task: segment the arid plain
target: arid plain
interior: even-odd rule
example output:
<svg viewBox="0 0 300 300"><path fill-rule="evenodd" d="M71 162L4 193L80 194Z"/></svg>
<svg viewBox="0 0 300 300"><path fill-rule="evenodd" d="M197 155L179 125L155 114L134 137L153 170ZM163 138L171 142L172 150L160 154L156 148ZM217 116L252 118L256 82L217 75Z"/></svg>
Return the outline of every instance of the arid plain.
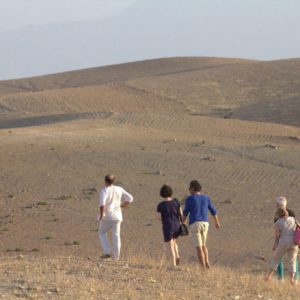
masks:
<svg viewBox="0 0 300 300"><path fill-rule="evenodd" d="M51 291L44 287L30 291L24 270L35 263L44 267L34 269L29 275L44 274L41 268L45 268L58 280L51 269L51 262L67 258L66 266L79 259L89 269L86 264L93 265L95 287L83 284L78 297L100 299L128 298L137 299L174 298L160 280L171 275L167 272L160 276L155 263L160 265L163 254L163 243L160 223L156 219L156 207L159 201L159 187L166 182L174 187L176 197L182 201L188 193L187 187L190 180L197 179L202 183L204 192L209 194L218 210L222 228L218 231L211 226L208 245L213 268L221 268L226 282L226 268L230 269L232 285L236 284L234 277L242 273L260 276L267 269L272 253L273 227L272 223L276 195L287 195L290 207L300 215L300 59L267 62L233 59L209 58L168 58L71 72L40 77L0 82L0 240L2 284L0 288L3 297L45 298L50 297L75 298L67 284L58 291ZM107 172L116 174L118 183L134 195L135 201L129 209L124 211L124 221L122 227L122 268L137 267L139 274L132 272L132 277L152 278L146 285L130 287L130 281L125 294L97 293L101 286L101 273L121 269L108 262L103 264L99 258L102 253L97 233L98 192L103 184L103 177ZM187 237L179 239L183 270L180 276L191 276L196 262L193 249ZM196 294L182 295L186 299L233 299L239 295L228 292L229 287L224 287L225 291L210 289L202 296L197 294L197 283L191 281L189 292L194 289ZM241 290L239 299L254 299L252 294ZM124 280L121 285L110 283L118 292L124 292ZM206 279L211 282L219 275L213 270ZM289 299L296 299L296 291L289 291ZM22 290L15 280L20 277ZM147 285L159 285L147 290ZM267 294L272 298L272 288Z"/></svg>

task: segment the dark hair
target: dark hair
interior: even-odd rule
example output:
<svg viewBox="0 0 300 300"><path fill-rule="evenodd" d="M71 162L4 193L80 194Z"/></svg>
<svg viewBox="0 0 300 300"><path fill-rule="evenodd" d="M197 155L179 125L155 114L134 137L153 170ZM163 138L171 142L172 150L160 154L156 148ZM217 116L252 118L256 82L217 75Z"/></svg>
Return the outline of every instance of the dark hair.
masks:
<svg viewBox="0 0 300 300"><path fill-rule="evenodd" d="M115 180L115 176L111 174L107 175L105 177L105 183L109 185L113 184Z"/></svg>
<svg viewBox="0 0 300 300"><path fill-rule="evenodd" d="M173 191L171 187L167 185L163 185L160 190L160 195L161 197L166 198L171 197L173 195Z"/></svg>
<svg viewBox="0 0 300 300"><path fill-rule="evenodd" d="M277 219L278 218L280 218L289 216L288 211L286 209L278 208L276 212Z"/></svg>
<svg viewBox="0 0 300 300"><path fill-rule="evenodd" d="M192 180L190 183L190 189L191 189L196 192L200 192L202 189L202 187L200 183L196 180Z"/></svg>

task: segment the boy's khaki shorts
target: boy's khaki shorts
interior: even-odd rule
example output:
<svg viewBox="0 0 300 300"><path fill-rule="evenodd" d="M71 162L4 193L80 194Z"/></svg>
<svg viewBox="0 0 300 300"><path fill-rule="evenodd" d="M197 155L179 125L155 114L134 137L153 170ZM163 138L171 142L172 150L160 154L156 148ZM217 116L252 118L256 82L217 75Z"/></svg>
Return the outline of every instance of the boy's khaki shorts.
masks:
<svg viewBox="0 0 300 300"><path fill-rule="evenodd" d="M209 223L208 222L198 221L190 225L190 236L193 243L195 247L201 247L206 245L207 236L209 227Z"/></svg>

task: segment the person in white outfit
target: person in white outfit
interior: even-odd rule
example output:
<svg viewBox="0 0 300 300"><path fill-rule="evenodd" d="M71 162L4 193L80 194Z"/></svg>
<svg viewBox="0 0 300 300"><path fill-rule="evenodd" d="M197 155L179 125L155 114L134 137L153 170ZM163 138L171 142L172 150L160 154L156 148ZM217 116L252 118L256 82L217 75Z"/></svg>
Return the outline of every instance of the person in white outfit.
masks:
<svg viewBox="0 0 300 300"><path fill-rule="evenodd" d="M111 257L115 260L119 260L121 247L121 239L120 235L121 223L123 219L122 214L122 208L126 208L133 200L132 195L125 191L122 187L116 186L114 184L115 179L114 175L105 175L105 187L101 191L99 195L99 236L102 246L104 254L100 258L109 258ZM110 245L107 235L111 229L112 235L112 252Z"/></svg>
<svg viewBox="0 0 300 300"><path fill-rule="evenodd" d="M269 281L272 275L276 270L284 254L288 254L289 258L290 272L290 280L292 284L296 283L295 277L296 271L296 263L298 251L298 246L294 242L294 236L296 228L296 222L295 218L291 217L286 209L279 208L275 214L279 217L275 224L275 239L273 249L274 252L270 268L268 272L265 277L265 281Z"/></svg>

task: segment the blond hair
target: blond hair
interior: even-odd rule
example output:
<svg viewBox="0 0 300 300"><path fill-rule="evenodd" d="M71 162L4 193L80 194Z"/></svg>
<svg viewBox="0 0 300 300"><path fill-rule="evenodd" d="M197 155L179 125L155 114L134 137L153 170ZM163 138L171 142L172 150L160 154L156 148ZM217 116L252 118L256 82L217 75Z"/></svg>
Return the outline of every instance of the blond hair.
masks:
<svg viewBox="0 0 300 300"><path fill-rule="evenodd" d="M287 200L284 196L280 196L276 198L276 203L278 207L279 208L286 209L287 205Z"/></svg>

